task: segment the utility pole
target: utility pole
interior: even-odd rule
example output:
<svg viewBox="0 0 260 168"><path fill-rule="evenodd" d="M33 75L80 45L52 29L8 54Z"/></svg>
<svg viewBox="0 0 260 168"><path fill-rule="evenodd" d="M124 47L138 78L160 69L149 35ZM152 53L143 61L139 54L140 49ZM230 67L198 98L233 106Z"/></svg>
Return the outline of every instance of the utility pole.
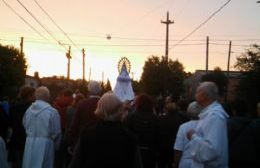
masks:
<svg viewBox="0 0 260 168"><path fill-rule="evenodd" d="M206 73L208 73L208 58L209 54L208 56L209 52L209 38L207 35L206 42Z"/></svg>
<svg viewBox="0 0 260 168"><path fill-rule="evenodd" d="M89 82L91 78L91 68L90 66L89 73Z"/></svg>
<svg viewBox="0 0 260 168"><path fill-rule="evenodd" d="M68 58L67 69L67 79L69 82L70 78L70 66L71 52L71 46L69 46L69 49L67 53L66 54L67 60Z"/></svg>
<svg viewBox="0 0 260 168"><path fill-rule="evenodd" d="M161 21L161 23L166 24L166 44L165 53L165 57L167 65L168 65L168 43L169 29L169 24L171 24L175 22L170 20L169 19L169 13L167 10L167 20L165 21Z"/></svg>
<svg viewBox="0 0 260 168"><path fill-rule="evenodd" d="M228 89L229 77L229 73L230 69L229 71L230 67L230 63L231 49L232 41L230 41L229 44L228 58L227 71L227 81L228 79L226 89L225 101L227 101L228 93Z"/></svg>
<svg viewBox="0 0 260 168"><path fill-rule="evenodd" d="M20 48L20 53L22 56L23 52L23 45L24 37L21 37Z"/></svg>
<svg viewBox="0 0 260 168"><path fill-rule="evenodd" d="M83 85L85 81L85 49L83 47L82 51L83 61Z"/></svg>

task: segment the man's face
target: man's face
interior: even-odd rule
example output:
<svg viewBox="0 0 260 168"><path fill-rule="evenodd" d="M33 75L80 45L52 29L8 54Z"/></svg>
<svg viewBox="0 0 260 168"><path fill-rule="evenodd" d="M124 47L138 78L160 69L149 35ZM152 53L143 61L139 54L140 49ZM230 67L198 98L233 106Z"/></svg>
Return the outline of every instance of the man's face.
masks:
<svg viewBox="0 0 260 168"><path fill-rule="evenodd" d="M205 94L202 89L198 88L196 91L196 96L195 94L196 100L198 103L199 104L203 106L204 103L206 99Z"/></svg>

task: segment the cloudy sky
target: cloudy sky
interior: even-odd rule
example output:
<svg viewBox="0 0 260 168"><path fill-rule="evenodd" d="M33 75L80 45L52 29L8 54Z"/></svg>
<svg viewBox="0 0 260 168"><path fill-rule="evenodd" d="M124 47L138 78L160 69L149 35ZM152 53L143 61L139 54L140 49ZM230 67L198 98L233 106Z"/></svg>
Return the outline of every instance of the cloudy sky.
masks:
<svg viewBox="0 0 260 168"><path fill-rule="evenodd" d="M166 28L165 24L161 24L161 20L166 20L166 12L169 11L170 19L175 22L169 26L169 58L174 60L178 59L184 66L186 71L194 72L197 69L205 69L206 36L209 36L209 69L213 69L218 66L225 70L227 66L228 44L231 39L232 43L231 66L233 66L237 57L253 43L260 43L260 3L256 3L257 0L232 0L218 12L217 11L229 0L114 0L18 0L0 0L0 43L6 45L13 45L19 48L20 37L24 37L24 49L29 67L27 73L32 76L35 71L38 71L41 77L54 75L61 76L67 76L67 58L64 56L70 44L72 49L71 72L71 78L76 79L82 77L82 48L86 49L86 77L88 80L91 68L91 79L101 80L103 71L105 81L108 77L113 86L118 75L117 64L121 57L127 57L131 63L131 72L130 76L136 79L140 78L145 60L151 55L162 56L165 52L165 32ZM180 42L184 38L199 26L203 22L206 22L186 39ZM216 11L216 14L209 21L205 21ZM110 40L107 39L107 35L111 36Z"/></svg>

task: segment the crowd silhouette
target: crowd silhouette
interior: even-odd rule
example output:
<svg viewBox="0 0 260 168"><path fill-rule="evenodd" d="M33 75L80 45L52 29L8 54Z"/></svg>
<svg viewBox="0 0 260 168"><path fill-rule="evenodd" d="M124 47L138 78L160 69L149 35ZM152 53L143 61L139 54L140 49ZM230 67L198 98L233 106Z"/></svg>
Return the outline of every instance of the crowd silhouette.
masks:
<svg viewBox="0 0 260 168"><path fill-rule="evenodd" d="M8 111L2 104L0 108L0 168L76 168L80 167L101 168L105 167L148 168L226 168L235 168L260 167L260 118L254 118L250 117L246 103L241 99L235 100L228 109L222 105L218 98L218 87L212 82L201 82L196 91L196 100L189 101L185 100L176 100L169 96L164 97L159 106L157 99L145 93L137 94L133 100L122 101L112 90L101 95L101 84L96 81L89 81L88 86L88 95L67 88L62 91L54 101L50 101L50 90L44 86L34 88L27 86L21 88L15 103L11 104ZM258 113L260 117L260 102L256 106Z"/></svg>

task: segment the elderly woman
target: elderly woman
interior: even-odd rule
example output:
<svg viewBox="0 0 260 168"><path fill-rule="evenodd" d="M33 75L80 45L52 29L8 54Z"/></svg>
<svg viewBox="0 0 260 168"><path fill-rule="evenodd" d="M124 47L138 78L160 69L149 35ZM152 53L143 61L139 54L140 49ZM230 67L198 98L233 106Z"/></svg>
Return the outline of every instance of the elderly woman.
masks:
<svg viewBox="0 0 260 168"><path fill-rule="evenodd" d="M198 122L198 116L200 113L202 109L202 105L201 107L196 101L194 101L190 103L187 109L187 116L191 119L190 121L185 123L180 126L177 134L176 139L174 146L174 154L175 152L174 158L174 162L173 167L175 168L179 167L180 168L191 168L192 166L192 161L190 151L189 141L186 136L186 132L191 129L196 127L196 126Z"/></svg>
<svg viewBox="0 0 260 168"><path fill-rule="evenodd" d="M135 137L125 128L123 126L121 122L124 111L123 104L112 92L108 92L103 95L100 99L97 106L95 113L99 120L97 124L84 130L80 137L79 143L76 149L76 153L73 157L70 167L74 168L75 167L91 167L89 168L115 167L130 168L137 167L136 163L136 159L137 143Z"/></svg>

